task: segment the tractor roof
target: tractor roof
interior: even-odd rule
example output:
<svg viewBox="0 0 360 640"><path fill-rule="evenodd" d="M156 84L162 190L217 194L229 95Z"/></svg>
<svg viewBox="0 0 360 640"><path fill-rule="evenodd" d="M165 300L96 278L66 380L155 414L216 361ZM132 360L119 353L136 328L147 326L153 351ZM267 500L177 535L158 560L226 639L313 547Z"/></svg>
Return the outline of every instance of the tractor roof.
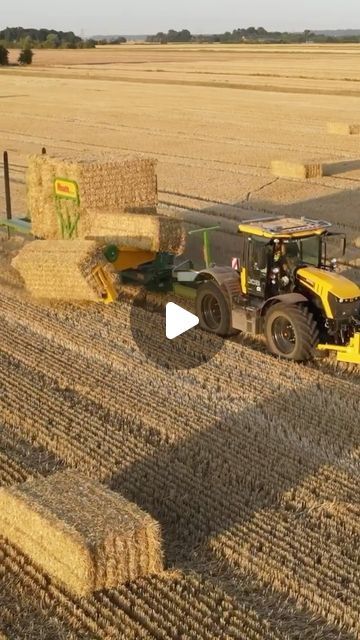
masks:
<svg viewBox="0 0 360 640"><path fill-rule="evenodd" d="M311 235L322 235L332 224L322 220L312 220L304 218L292 218L277 216L262 218L250 219L239 225L239 232L270 238L299 238Z"/></svg>

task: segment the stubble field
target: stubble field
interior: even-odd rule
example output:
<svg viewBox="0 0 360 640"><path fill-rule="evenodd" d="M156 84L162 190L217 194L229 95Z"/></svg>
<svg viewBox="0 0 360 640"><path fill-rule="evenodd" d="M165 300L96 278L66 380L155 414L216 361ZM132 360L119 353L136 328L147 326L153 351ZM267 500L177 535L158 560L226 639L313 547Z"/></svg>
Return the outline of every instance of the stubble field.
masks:
<svg viewBox="0 0 360 640"><path fill-rule="evenodd" d="M0 638L158 638L328 639L355 640L360 634L359 517L359 373L333 368L327 361L305 366L280 362L265 353L263 347L244 338L229 340L209 363L189 371L161 366L163 343L151 310L139 307L131 319L155 348L151 361L137 349L130 326L131 304L127 300L110 307L64 305L46 306L29 300L8 263L22 241L2 239L0 258L0 406L0 485L7 486L66 467L81 471L137 503L160 522L164 537L167 572L77 601L4 539L0 540ZM359 48L354 46L322 47L188 47L129 45L92 51L38 52L32 69L11 68L0 72L1 141L10 154L15 212L26 213L24 174L27 155L47 146L49 152L84 151L99 155L134 152L157 157L161 212L178 216L190 226L219 222L223 228L214 245L217 258L229 261L235 249L237 220L272 211L329 219L349 234L348 262L359 259L359 252L351 244L360 234L360 136L329 136L326 121L357 122L360 95ZM274 178L269 171L270 160L299 158L329 162L329 176L304 182ZM212 350L214 338L195 329L184 339L187 352ZM352 264L351 273L357 279L358 271Z"/></svg>

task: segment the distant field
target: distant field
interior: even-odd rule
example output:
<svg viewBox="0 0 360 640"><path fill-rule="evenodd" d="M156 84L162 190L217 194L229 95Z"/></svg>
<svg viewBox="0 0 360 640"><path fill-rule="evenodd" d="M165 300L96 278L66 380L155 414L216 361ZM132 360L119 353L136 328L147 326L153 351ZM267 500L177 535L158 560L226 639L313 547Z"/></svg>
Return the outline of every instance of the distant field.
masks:
<svg viewBox="0 0 360 640"><path fill-rule="evenodd" d="M355 640L360 635L359 522L359 372L334 367L327 360L305 365L281 362L267 354L261 344L240 336L226 341L213 361L190 371L165 370L139 352L130 329L130 301L108 306L43 305L29 300L9 262L22 245L21 239L0 240L0 485L7 486L66 467L87 473L139 504L159 521L163 529L168 572L79 601L53 582L6 540L0 539L0 639L169 640ZM222 229L213 241L216 257L228 263L237 250L236 230L240 219L274 212L329 219L349 235L348 261L358 259L360 251L350 244L360 233L360 136L329 135L327 121L360 122L360 46L171 46L141 44L76 51L37 51L33 67L0 70L0 145L10 153L14 213L26 213L25 172L28 156L46 146L50 154L76 152L103 157L136 153L157 158L161 212L184 219L189 226L219 223ZM306 181L273 177L269 165L274 159L328 162L328 175ZM155 329L151 310L136 307L132 317L142 335L161 352L162 339ZM212 352L214 336L190 331L185 340L188 351ZM4 208L4 193L0 184L0 209Z"/></svg>
<svg viewBox="0 0 360 640"><path fill-rule="evenodd" d="M143 153L158 158L161 199L166 206L176 205L201 212L230 213L231 218L240 218L249 211L276 210L325 217L353 228L358 226L360 165L358 136L330 136L326 130L326 121L357 122L360 96L360 47L356 45L250 46L167 45L161 46L139 44L103 47L93 50L36 51L34 67L25 69L11 68L0 71L1 85L0 97L2 145L11 149L16 204L20 211L25 208L23 178L27 154L37 151L44 144L52 151L66 153L69 148L97 154ZM305 183L273 178L268 170L272 159L295 159L299 157L333 163L332 175ZM236 204L230 211L223 207Z"/></svg>

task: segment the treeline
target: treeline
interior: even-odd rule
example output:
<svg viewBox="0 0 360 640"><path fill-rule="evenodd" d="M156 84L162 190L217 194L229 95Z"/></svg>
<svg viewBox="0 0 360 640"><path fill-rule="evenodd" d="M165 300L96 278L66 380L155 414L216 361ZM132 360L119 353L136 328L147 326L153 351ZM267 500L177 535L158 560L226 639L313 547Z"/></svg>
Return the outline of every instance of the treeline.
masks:
<svg viewBox="0 0 360 640"><path fill-rule="evenodd" d="M250 27L245 29L241 28L235 29L231 32L226 32L222 34L204 35L193 35L189 30L185 29L178 31L171 29L168 33L160 32L152 36L148 36L147 42L164 44L177 42L184 43L267 43L291 44L311 42L318 43L360 43L360 35L333 35L319 34L315 33L310 30L306 30L300 33L273 31L268 31L262 27Z"/></svg>
<svg viewBox="0 0 360 640"><path fill-rule="evenodd" d="M92 48L96 46L97 42L92 39L83 39L72 32L66 32L48 29L37 29L18 27L8 27L0 31L0 43L7 48L19 48L23 49L34 48L49 48L53 49L60 48L72 49L85 48Z"/></svg>

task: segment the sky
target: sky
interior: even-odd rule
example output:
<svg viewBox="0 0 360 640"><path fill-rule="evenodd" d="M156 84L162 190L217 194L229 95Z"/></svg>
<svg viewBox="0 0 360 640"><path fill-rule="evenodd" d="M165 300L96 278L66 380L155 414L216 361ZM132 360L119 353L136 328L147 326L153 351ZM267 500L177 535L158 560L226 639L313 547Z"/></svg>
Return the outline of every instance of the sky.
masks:
<svg viewBox="0 0 360 640"><path fill-rule="evenodd" d="M61 2L52 2L48 0L11 0L2 8L0 16L0 27L10 26L41 27L75 31L75 33L87 36L98 34L127 34L131 35L150 34L171 29L189 28L193 33L219 33L239 27L262 26L269 30L278 30L301 31L307 28L314 29L325 29L360 28L360 0L354 0L268 0L190 0L103 0L99 3L86 0L61 0Z"/></svg>

